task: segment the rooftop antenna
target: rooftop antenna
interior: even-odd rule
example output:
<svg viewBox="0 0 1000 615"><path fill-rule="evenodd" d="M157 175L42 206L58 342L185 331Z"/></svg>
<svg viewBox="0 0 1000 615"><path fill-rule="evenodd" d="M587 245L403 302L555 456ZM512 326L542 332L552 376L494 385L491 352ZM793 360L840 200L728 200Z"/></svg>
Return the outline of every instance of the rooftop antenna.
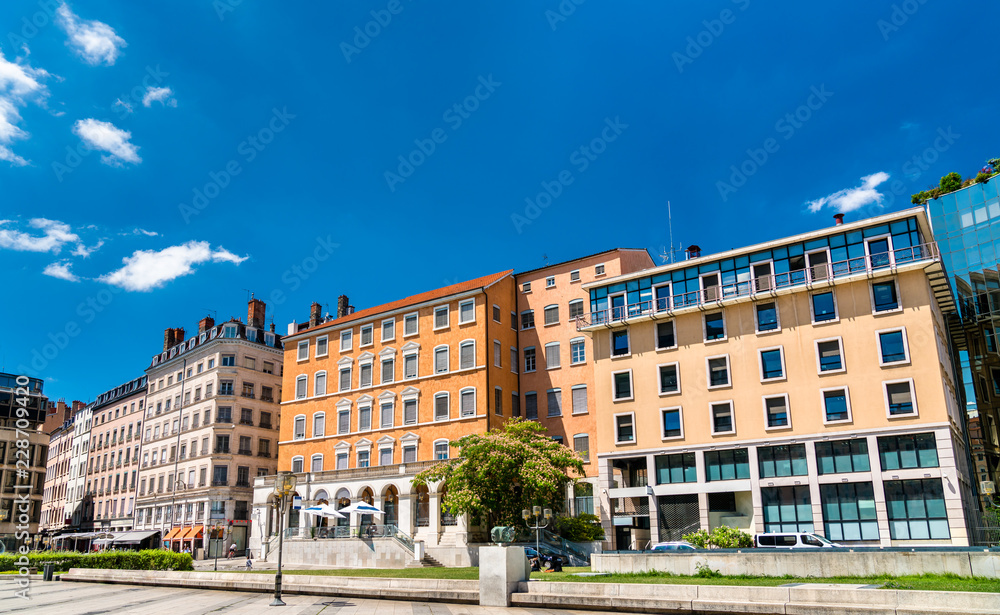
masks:
<svg viewBox="0 0 1000 615"><path fill-rule="evenodd" d="M549 259L547 256L547 254L543 254L542 258L544 263L544 266L548 266L549 264Z"/></svg>
<svg viewBox="0 0 1000 615"><path fill-rule="evenodd" d="M668 226L669 230L670 250L670 263L673 264L674 263L673 250L672 227L672 215L671 204L668 199Z"/></svg>
<svg viewBox="0 0 1000 615"><path fill-rule="evenodd" d="M253 297L254 293L249 289L245 289L245 288L241 290L245 290L248 294L248 298L247 300L248 302L253 299Z"/></svg>
<svg viewBox="0 0 1000 615"><path fill-rule="evenodd" d="M207 313L212 315L214 321L217 317L217 310L206 309L204 308Z"/></svg>

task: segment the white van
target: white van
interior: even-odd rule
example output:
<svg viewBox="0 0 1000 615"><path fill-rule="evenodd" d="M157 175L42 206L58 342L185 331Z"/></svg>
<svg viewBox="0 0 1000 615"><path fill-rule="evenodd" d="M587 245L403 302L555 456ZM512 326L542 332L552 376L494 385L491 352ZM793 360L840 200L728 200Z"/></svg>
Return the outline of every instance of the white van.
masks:
<svg viewBox="0 0 1000 615"><path fill-rule="evenodd" d="M759 534L754 537L754 541L755 547L764 548L796 549L813 548L835 548L842 547L842 545L834 543L821 536L810 533L769 533L765 534Z"/></svg>

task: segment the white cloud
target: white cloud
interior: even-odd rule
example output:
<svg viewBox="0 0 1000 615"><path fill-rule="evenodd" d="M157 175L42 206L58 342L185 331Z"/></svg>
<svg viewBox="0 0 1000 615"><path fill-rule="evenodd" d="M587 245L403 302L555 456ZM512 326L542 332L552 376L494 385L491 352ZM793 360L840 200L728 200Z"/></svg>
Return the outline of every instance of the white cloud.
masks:
<svg viewBox="0 0 1000 615"><path fill-rule="evenodd" d="M173 96L173 90L169 87L149 87L142 99L142 103L146 108L151 107L153 102L160 102L163 106L177 107L177 101Z"/></svg>
<svg viewBox="0 0 1000 615"><path fill-rule="evenodd" d="M109 153L101 158L102 162L111 166L121 166L122 162L137 164L142 161L137 152L138 147L130 143L131 133L116 127L111 123L90 118L76 122L72 131L93 149Z"/></svg>
<svg viewBox="0 0 1000 615"><path fill-rule="evenodd" d="M7 61L0 49L0 160L6 161L15 166L25 166L29 162L12 151L11 146L15 140L25 140L29 134L17 125L22 120L18 109L33 101L44 107L44 100L48 95L48 91L41 81L50 75L45 69L34 68L27 64L23 58L18 58L13 62Z"/></svg>
<svg viewBox="0 0 1000 615"><path fill-rule="evenodd" d="M194 272L194 266L208 262L229 262L239 265L248 257L240 257L222 248L213 251L208 242L191 241L181 245L169 247L159 251L148 250L135 252L130 256L123 259L124 266L99 278L102 281L129 291L147 291L164 286L167 282Z"/></svg>
<svg viewBox="0 0 1000 615"><path fill-rule="evenodd" d="M19 251L59 253L63 246L69 243L80 244L80 237L71 231L70 226L62 222L41 218L30 219L28 225L43 232L42 236L34 236L24 232L10 229L0 228L0 247ZM0 227L13 222L9 220L0 221Z"/></svg>
<svg viewBox="0 0 1000 615"><path fill-rule="evenodd" d="M145 236L154 237L159 236L159 233L153 231L149 231L141 228L136 228L129 232L123 232L119 235L141 235Z"/></svg>
<svg viewBox="0 0 1000 615"><path fill-rule="evenodd" d="M132 113L133 109L132 105L128 102L124 101L119 98L112 104L112 108L117 109L121 109L126 115Z"/></svg>
<svg viewBox="0 0 1000 615"><path fill-rule="evenodd" d="M43 270L43 274L52 277L72 282L77 282L80 278L70 271L71 263L64 261L62 262L52 263Z"/></svg>
<svg viewBox="0 0 1000 615"><path fill-rule="evenodd" d="M57 10L57 22L68 36L67 44L89 64L94 65L104 64L109 66L114 64L119 54L120 49L128 45L108 24L93 20L82 20L74 14L67 4L63 3Z"/></svg>
<svg viewBox="0 0 1000 615"><path fill-rule="evenodd" d="M86 246L82 243L78 244L73 250L71 254L75 256L88 257L94 252L101 248L105 243L103 239L97 241L97 243L90 247Z"/></svg>
<svg viewBox="0 0 1000 615"><path fill-rule="evenodd" d="M889 174L884 172L878 172L861 178L862 182L860 186L841 190L815 200L808 202L808 210L813 213L818 212L825 207L829 209L834 209L841 213L847 213L858 209L871 203L881 208L884 195L877 191L876 187L885 182L890 178Z"/></svg>

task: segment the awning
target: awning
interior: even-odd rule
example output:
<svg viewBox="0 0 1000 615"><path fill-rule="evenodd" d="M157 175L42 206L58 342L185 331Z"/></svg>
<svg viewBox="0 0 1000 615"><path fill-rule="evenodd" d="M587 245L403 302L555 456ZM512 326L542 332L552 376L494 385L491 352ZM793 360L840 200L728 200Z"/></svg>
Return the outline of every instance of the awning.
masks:
<svg viewBox="0 0 1000 615"><path fill-rule="evenodd" d="M186 541L198 539L203 539L203 534L204 526L198 525L187 528L187 530L181 537L182 540Z"/></svg>
<svg viewBox="0 0 1000 615"><path fill-rule="evenodd" d="M179 539L181 535L185 532L186 528L182 526L178 526L171 529L169 533L162 540L167 541Z"/></svg>
<svg viewBox="0 0 1000 615"><path fill-rule="evenodd" d="M59 539L72 538L81 539L88 539L95 538L100 534L93 532L84 532L82 533L74 533L61 535L54 538Z"/></svg>
<svg viewBox="0 0 1000 615"><path fill-rule="evenodd" d="M152 536L158 534L158 531L129 531L118 536L112 541L116 544L138 544Z"/></svg>

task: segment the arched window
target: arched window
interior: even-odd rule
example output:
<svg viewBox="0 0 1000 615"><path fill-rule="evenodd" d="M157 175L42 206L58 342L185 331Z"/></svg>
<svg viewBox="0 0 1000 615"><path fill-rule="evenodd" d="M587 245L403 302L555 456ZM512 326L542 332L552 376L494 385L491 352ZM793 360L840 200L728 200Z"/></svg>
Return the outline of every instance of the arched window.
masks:
<svg viewBox="0 0 1000 615"><path fill-rule="evenodd" d="M312 437L320 437L325 436L325 412L318 412L313 415L313 428Z"/></svg>
<svg viewBox="0 0 1000 615"><path fill-rule="evenodd" d="M311 463L310 472L322 472L324 468L323 467L323 454L314 454L311 458Z"/></svg>
<svg viewBox="0 0 1000 615"><path fill-rule="evenodd" d="M327 371L318 371L314 377L314 396L321 396L326 394L327 390Z"/></svg>
<svg viewBox="0 0 1000 615"><path fill-rule="evenodd" d="M307 389L308 375L301 375L296 378L295 399L303 399L307 397Z"/></svg>
<svg viewBox="0 0 1000 615"><path fill-rule="evenodd" d="M294 417L293 428L293 440L305 439L305 427L306 419L305 415L298 415Z"/></svg>
<svg viewBox="0 0 1000 615"><path fill-rule="evenodd" d="M291 471L294 473L299 473L303 472L304 456L294 456L291 461Z"/></svg>

